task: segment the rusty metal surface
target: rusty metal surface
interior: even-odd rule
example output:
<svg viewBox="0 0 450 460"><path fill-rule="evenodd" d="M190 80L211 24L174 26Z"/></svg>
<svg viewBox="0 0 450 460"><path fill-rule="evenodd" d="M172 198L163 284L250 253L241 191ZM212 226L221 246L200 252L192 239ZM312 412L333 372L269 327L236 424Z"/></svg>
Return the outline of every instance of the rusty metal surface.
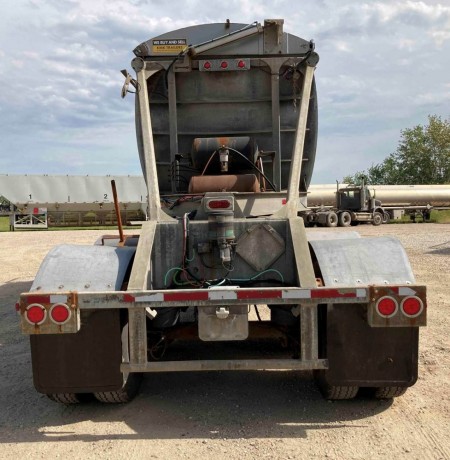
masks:
<svg viewBox="0 0 450 460"><path fill-rule="evenodd" d="M212 176L193 176L190 180L188 192L193 193L220 192L230 191L235 192L247 192L260 193L260 184L257 178L254 174L248 174L234 175L226 174L228 175Z"/></svg>
<svg viewBox="0 0 450 460"><path fill-rule="evenodd" d="M328 369L328 362L325 358L312 361L302 361L298 359L258 359L252 360L248 359L246 360L202 360L182 361L150 362L143 364L126 363L121 365L122 372L184 372L222 370L231 370L235 371L240 370L303 370Z"/></svg>

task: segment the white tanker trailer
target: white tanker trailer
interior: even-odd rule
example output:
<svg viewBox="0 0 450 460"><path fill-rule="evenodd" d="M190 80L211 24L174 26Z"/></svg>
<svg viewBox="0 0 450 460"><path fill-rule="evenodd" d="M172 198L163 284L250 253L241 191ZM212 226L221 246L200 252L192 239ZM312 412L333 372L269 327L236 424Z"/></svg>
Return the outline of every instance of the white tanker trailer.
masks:
<svg viewBox="0 0 450 460"><path fill-rule="evenodd" d="M423 217L428 218L431 209L443 210L441 209L450 209L450 185L430 185L369 185L368 187L373 197L381 202L383 208L392 215L394 210L403 210L408 214L414 215L417 213L421 213ZM308 207L314 208L319 207L333 206L336 201L336 184L318 184L309 186L307 200ZM349 184L339 184L339 188L346 188Z"/></svg>

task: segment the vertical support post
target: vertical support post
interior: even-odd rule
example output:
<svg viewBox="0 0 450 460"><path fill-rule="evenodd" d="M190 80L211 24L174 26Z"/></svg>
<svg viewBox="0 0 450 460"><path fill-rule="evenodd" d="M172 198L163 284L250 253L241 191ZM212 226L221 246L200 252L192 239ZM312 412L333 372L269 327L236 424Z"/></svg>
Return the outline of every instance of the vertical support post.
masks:
<svg viewBox="0 0 450 460"><path fill-rule="evenodd" d="M288 217L293 217L297 215L299 204L299 189L303 159L304 145L306 134L306 129L313 77L314 73L315 65L310 65L307 60L306 63L302 89L300 111L297 124L296 135L292 154L290 174L289 178L287 195L286 210Z"/></svg>
<svg viewBox="0 0 450 460"><path fill-rule="evenodd" d="M152 75L158 71L156 70L146 71L144 67L137 71L138 88L136 94L138 98L140 113L140 118L142 130L142 140L147 189L148 193L149 213L149 219L157 221L160 219L161 211L160 197L158 183L155 153L151 121L149 99L147 89L147 79Z"/></svg>
<svg viewBox="0 0 450 460"><path fill-rule="evenodd" d="M304 223L302 218L294 217L296 218L289 218L289 223L297 270L298 279L300 287L315 288L316 283L314 270L310 254ZM318 334L317 305L299 305L300 315L300 356L303 361L318 360Z"/></svg>
<svg viewBox="0 0 450 460"><path fill-rule="evenodd" d="M128 291L141 291L148 289L148 278L150 270L151 259L151 255L156 229L156 221L150 221L143 224L140 238L138 243L128 286ZM129 331L129 345L130 363L147 363L147 341L146 312L144 308L138 310L128 309Z"/></svg>
<svg viewBox="0 0 450 460"><path fill-rule="evenodd" d="M120 211L120 205L118 199L117 191L116 187L115 180L111 180L112 191L113 193L114 205L116 214L117 222L119 233L119 237L120 243L124 243L124 236L122 223Z"/></svg>
<svg viewBox="0 0 450 460"><path fill-rule="evenodd" d="M273 149L276 153L273 163L273 181L277 191L281 191L281 147L280 124L280 109L279 86L279 65L275 68L271 67L272 74L271 75L271 86L272 108L272 133Z"/></svg>

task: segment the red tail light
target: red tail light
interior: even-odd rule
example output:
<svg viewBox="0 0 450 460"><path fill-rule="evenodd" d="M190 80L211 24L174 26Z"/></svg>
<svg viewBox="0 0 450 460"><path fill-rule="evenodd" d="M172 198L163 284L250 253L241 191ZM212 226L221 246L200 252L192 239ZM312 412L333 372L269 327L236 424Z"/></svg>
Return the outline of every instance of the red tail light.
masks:
<svg viewBox="0 0 450 460"><path fill-rule="evenodd" d="M38 304L30 304L26 309L25 313L25 317L28 322L33 325L38 325L42 324L45 320L47 315L47 311L46 310L42 305Z"/></svg>
<svg viewBox="0 0 450 460"><path fill-rule="evenodd" d="M376 305L377 312L382 316L388 318L392 317L396 313L398 309L398 305L397 301L393 298L388 296L386 296L379 299Z"/></svg>
<svg viewBox="0 0 450 460"><path fill-rule="evenodd" d="M231 203L229 200L210 200L207 205L210 209L226 209L230 208L232 204Z"/></svg>
<svg viewBox="0 0 450 460"><path fill-rule="evenodd" d="M409 317L413 318L416 317L422 313L423 309L423 303L421 299L417 297L408 297L403 300L401 304L401 308L404 314Z"/></svg>
<svg viewBox="0 0 450 460"><path fill-rule="evenodd" d="M64 304L54 304L50 310L50 316L53 322L54 322L58 324L63 324L69 320L71 315L71 312L68 306Z"/></svg>

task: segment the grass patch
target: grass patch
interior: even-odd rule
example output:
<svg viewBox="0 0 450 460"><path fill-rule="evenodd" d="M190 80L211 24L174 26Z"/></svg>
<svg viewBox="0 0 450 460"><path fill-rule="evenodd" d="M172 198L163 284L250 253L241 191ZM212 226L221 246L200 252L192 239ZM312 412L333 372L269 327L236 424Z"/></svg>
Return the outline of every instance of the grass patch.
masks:
<svg viewBox="0 0 450 460"><path fill-rule="evenodd" d="M444 210L440 211L436 210L432 210L431 215L431 221L434 222L444 224L450 223L450 210Z"/></svg>
<svg viewBox="0 0 450 460"><path fill-rule="evenodd" d="M444 224L450 223L450 210L432 210L431 213L430 218L427 222L431 223L435 223ZM405 215L400 219L394 219L389 223L396 224L403 224L412 223L413 221L409 215ZM415 219L417 223L423 223L422 217L418 216Z"/></svg>
<svg viewBox="0 0 450 460"><path fill-rule="evenodd" d="M0 232L9 231L9 217L7 216L0 216Z"/></svg>

